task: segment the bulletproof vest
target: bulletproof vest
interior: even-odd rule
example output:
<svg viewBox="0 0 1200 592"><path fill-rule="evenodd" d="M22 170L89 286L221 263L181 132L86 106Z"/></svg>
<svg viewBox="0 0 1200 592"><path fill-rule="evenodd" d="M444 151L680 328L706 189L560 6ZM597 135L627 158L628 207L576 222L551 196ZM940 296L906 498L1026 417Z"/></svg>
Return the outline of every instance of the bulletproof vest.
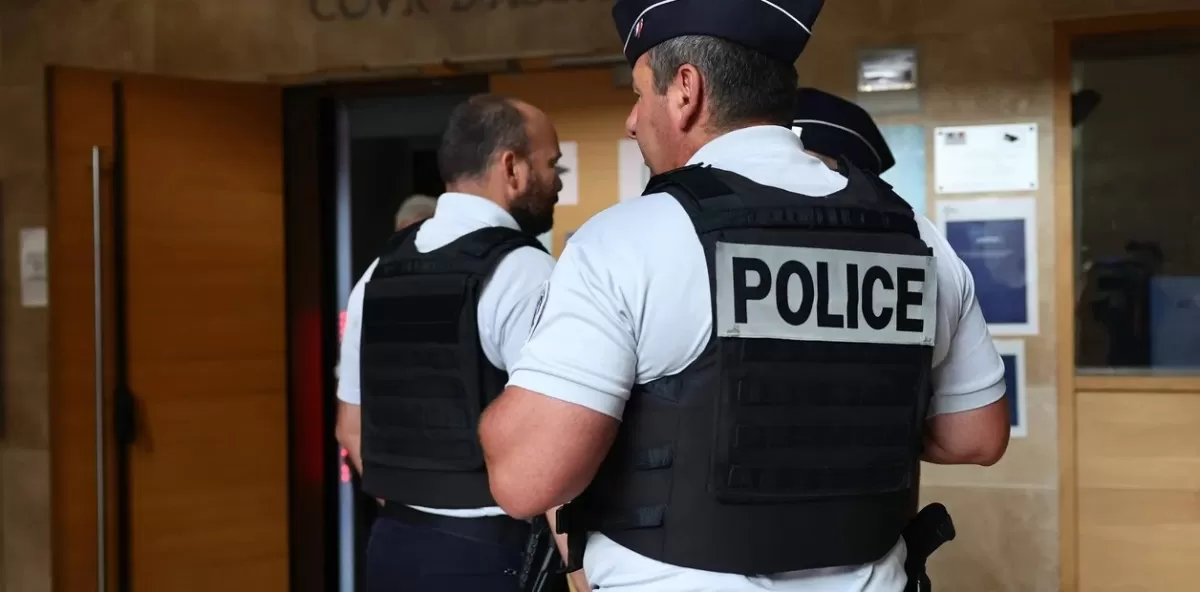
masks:
<svg viewBox="0 0 1200 592"><path fill-rule="evenodd" d="M420 254L413 243L419 224L393 235L365 288L360 352L362 404L363 490L369 495L397 503L445 509L479 508L497 505L491 496L477 429L482 409L501 393L507 381L506 372L491 365L481 347L477 319L478 300L490 274L505 255L520 247L545 248L534 238L510 228L491 227L472 232L436 250Z"/></svg>
<svg viewBox="0 0 1200 592"><path fill-rule="evenodd" d="M652 178L646 193L670 193L688 213L706 256L712 303L712 334L702 354L680 373L635 386L625 409L619 436L590 487L559 516L570 539L572 560L580 559L581 531L600 532L637 553L672 565L716 572L756 575L875 562L893 547L916 510L919 460L928 398L936 316L936 266L909 207L886 183L843 162L849 181L845 189L826 197L809 197L758 184L729 172L696 165Z"/></svg>

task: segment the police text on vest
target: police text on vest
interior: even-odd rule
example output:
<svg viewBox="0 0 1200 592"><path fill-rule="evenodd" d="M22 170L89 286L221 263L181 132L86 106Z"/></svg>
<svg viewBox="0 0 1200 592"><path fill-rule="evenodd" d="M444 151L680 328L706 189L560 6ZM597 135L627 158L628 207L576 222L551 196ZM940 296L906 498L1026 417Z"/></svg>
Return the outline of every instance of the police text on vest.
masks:
<svg viewBox="0 0 1200 592"><path fill-rule="evenodd" d="M760 338L813 341L923 345L933 345L936 320L936 260L931 256L888 254L814 248L739 244L718 242L715 250L716 298L715 321L719 337Z"/></svg>

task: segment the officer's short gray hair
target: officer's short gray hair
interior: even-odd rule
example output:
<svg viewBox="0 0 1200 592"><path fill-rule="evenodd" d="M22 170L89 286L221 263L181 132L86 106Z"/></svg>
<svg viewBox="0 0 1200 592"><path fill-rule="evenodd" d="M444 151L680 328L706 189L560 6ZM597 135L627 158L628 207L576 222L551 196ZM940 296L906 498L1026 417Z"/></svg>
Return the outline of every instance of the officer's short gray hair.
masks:
<svg viewBox="0 0 1200 592"><path fill-rule="evenodd" d="M433 216L436 206L436 199L427 195L415 194L405 199L398 210L395 217L395 225L397 231L413 223Z"/></svg>
<svg viewBox="0 0 1200 592"><path fill-rule="evenodd" d="M659 95L664 94L681 65L691 64L700 72L709 95L710 113L713 127L720 131L726 131L746 123L765 123L789 126L793 118L796 98L797 74L793 64L782 63L763 54L739 44L710 36L688 35L667 40L647 52L655 91Z"/></svg>

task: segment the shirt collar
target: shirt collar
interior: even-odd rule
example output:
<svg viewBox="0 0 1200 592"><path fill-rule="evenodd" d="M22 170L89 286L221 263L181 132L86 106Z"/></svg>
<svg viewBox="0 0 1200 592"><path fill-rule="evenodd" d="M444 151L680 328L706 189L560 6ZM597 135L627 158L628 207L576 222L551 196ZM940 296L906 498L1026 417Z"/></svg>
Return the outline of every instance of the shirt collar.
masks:
<svg viewBox="0 0 1200 592"><path fill-rule="evenodd" d="M476 195L454 192L445 192L437 200L434 215L447 217L474 222L481 227L504 227L520 231L519 225L509 212L491 200Z"/></svg>
<svg viewBox="0 0 1200 592"><path fill-rule="evenodd" d="M689 161L688 165L705 164L741 175L757 183L774 186L805 195L823 196L839 190L846 185L846 178L837 172L831 170L820 160L805 152L800 138L788 128L767 125L742 128L717 137L700 148Z"/></svg>

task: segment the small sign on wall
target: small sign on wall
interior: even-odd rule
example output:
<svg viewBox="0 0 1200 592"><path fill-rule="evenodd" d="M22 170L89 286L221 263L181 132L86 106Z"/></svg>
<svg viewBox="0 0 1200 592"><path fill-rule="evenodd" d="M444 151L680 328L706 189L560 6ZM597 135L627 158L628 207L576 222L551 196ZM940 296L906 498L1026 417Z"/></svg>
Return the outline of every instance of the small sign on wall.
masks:
<svg viewBox="0 0 1200 592"><path fill-rule="evenodd" d="M46 229L42 227L21 229L19 234L20 252L20 274L21 298L22 306L28 308L40 308L48 306L47 243Z"/></svg>
<svg viewBox="0 0 1200 592"><path fill-rule="evenodd" d="M1038 190L1038 126L1034 123L1015 124L944 127L936 128L934 140L934 170L936 191L940 194L1013 192Z"/></svg>
<svg viewBox="0 0 1200 592"><path fill-rule="evenodd" d="M859 93L868 93L912 90L918 87L916 50L912 48L886 48L862 50L859 57L858 88Z"/></svg>
<svg viewBox="0 0 1200 592"><path fill-rule="evenodd" d="M644 158L636 141L631 139L620 139L617 144L618 170L618 201L630 200L640 196L646 187L651 176L650 171L644 162Z"/></svg>
<svg viewBox="0 0 1200 592"><path fill-rule="evenodd" d="M1023 340L1016 339L994 340L995 346L1004 364L1004 378L1006 393L1006 398L1009 405L1011 430L1009 435L1013 438L1025 438L1028 434L1026 367L1025 345Z"/></svg>
<svg viewBox="0 0 1200 592"><path fill-rule="evenodd" d="M553 230L545 232L537 237L538 241L543 245L547 252L553 254Z"/></svg>
<svg viewBox="0 0 1200 592"><path fill-rule="evenodd" d="M560 176L563 186L558 197L558 205L569 206L579 205L579 190L578 171L579 167L578 152L578 144L572 141L560 143L561 157L558 164L565 171Z"/></svg>

